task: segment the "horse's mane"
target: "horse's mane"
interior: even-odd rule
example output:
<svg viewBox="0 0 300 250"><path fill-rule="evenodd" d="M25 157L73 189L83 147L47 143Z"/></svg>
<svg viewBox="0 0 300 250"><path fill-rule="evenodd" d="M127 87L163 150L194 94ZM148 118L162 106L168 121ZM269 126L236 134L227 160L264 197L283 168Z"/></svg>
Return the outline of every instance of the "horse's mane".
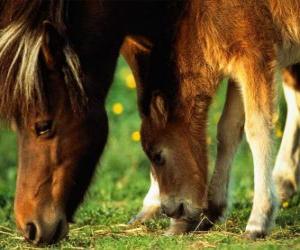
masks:
<svg viewBox="0 0 300 250"><path fill-rule="evenodd" d="M3 26L3 28L0 32L0 116L8 120L16 118L17 114L25 117L29 114L31 106L44 105L45 91L42 81L42 73L40 56L44 32L43 27L43 20L49 20L56 27L61 34L66 35L65 15L66 11L65 0L20 0L12 1L0 0L0 15L3 22L3 17L9 13L11 15ZM81 79L80 63L78 57L67 41L62 49L66 60L66 62L62 70L65 80L66 88L73 108L79 104L78 102L84 100L84 91ZM10 12L6 10L10 7Z"/></svg>

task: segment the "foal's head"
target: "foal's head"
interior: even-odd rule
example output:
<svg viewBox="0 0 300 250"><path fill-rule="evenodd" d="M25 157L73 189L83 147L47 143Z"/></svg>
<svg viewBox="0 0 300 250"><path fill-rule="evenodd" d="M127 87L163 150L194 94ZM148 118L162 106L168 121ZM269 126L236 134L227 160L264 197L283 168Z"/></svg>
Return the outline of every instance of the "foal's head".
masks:
<svg viewBox="0 0 300 250"><path fill-rule="evenodd" d="M161 204L163 212L173 218L191 221L197 220L204 205L206 192L207 166L205 144L205 138L201 133L205 127L200 124L205 123L205 117L196 116L197 109L203 109L204 105L201 105L197 98L193 99L194 104L183 106L174 112L175 107L170 107L163 97L155 94L151 102L149 115L143 117L141 130L143 147L152 163L152 166L160 188Z"/></svg>
<svg viewBox="0 0 300 250"><path fill-rule="evenodd" d="M44 22L42 34L37 34L40 38L40 47L25 47L32 50L31 55L37 54L36 58L32 58L16 72L21 76L24 70L30 72L32 66L39 72L31 79L24 79L28 87L27 81L33 80L33 85L37 88L30 94L35 95L25 107L26 97L21 94L19 102L9 103L8 89L4 94L7 101L7 114L13 115L17 130L19 146L19 162L17 184L15 200L15 213L17 225L27 239L35 243L53 243L65 236L68 231L68 223L72 221L73 214L82 200L90 182L97 162L105 144L108 129L106 113L103 105L92 105L83 96L85 91L82 86L86 78L80 74L78 58L72 48L54 26L48 22ZM26 52L18 60L26 59ZM5 84L11 83L9 77ZM35 62L39 67L33 66ZM13 91L19 91L16 87ZM75 115L74 111L80 112Z"/></svg>

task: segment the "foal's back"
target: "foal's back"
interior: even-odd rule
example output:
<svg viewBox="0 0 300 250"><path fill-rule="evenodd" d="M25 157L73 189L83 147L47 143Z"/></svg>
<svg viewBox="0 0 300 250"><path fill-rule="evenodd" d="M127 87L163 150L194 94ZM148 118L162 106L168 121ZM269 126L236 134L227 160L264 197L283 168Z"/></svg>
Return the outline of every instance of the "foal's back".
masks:
<svg viewBox="0 0 300 250"><path fill-rule="evenodd" d="M211 65L217 65L226 72L228 72L231 61L237 57L258 54L262 51L269 51L277 54L281 66L286 66L300 61L300 0L289 0L285 1L277 0L234 0L230 1L226 0L191 0L184 21L187 24L182 26L184 30L182 33L185 37L189 36L189 39L184 38L180 41L196 39L201 48L201 56ZM197 26L195 29L195 22Z"/></svg>

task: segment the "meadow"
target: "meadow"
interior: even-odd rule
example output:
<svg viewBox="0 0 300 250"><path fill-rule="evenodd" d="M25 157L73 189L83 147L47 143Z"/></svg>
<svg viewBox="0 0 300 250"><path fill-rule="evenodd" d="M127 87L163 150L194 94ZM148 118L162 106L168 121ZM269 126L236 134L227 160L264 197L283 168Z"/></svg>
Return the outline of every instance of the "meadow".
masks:
<svg viewBox="0 0 300 250"><path fill-rule="evenodd" d="M56 249L179 249L276 249L300 249L300 196L296 196L290 201L283 204L278 212L278 217L271 235L264 240L251 241L243 238L243 232L250 212L253 193L253 174L251 154L244 139L234 162L230 187L230 202L227 218L215 225L211 231L179 236L164 236L163 232L168 226L169 220L163 216L151 220L144 225L127 226L127 223L141 208L143 198L149 186L149 162L142 151L139 132L140 120L137 112L135 84L133 77L124 60L120 59L114 82L107 100L107 109L109 116L110 128L109 139L92 184L86 196L85 201L77 212L75 218L75 223L71 225L69 236L58 244L50 247ZM15 134L2 126L0 133L0 249L29 249L37 248L25 242L15 229L13 213L13 202L15 186L17 159L17 147ZM210 110L208 136L207 141L209 145L210 163L210 170L213 170L216 152L216 125L221 115L226 89L226 81L221 86ZM281 140L285 109L282 93L278 100L280 107L278 115L274 117L275 127L276 149Z"/></svg>

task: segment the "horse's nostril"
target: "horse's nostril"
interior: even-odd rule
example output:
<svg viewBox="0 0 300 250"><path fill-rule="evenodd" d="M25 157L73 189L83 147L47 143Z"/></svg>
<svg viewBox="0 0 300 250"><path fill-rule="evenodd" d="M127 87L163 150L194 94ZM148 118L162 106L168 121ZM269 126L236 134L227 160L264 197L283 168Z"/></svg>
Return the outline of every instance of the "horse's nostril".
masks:
<svg viewBox="0 0 300 250"><path fill-rule="evenodd" d="M37 233L37 228L34 223L27 223L26 225L25 234L25 238L31 241L35 241Z"/></svg>
<svg viewBox="0 0 300 250"><path fill-rule="evenodd" d="M35 244L39 244L43 243L49 244L53 244L60 240L63 236L65 236L68 230L68 228L65 220L63 219L62 219L58 221L55 221L51 224L45 225L45 223L43 228L39 227L40 225L41 224L31 222L26 224L25 230L24 231L24 235L25 239Z"/></svg>

